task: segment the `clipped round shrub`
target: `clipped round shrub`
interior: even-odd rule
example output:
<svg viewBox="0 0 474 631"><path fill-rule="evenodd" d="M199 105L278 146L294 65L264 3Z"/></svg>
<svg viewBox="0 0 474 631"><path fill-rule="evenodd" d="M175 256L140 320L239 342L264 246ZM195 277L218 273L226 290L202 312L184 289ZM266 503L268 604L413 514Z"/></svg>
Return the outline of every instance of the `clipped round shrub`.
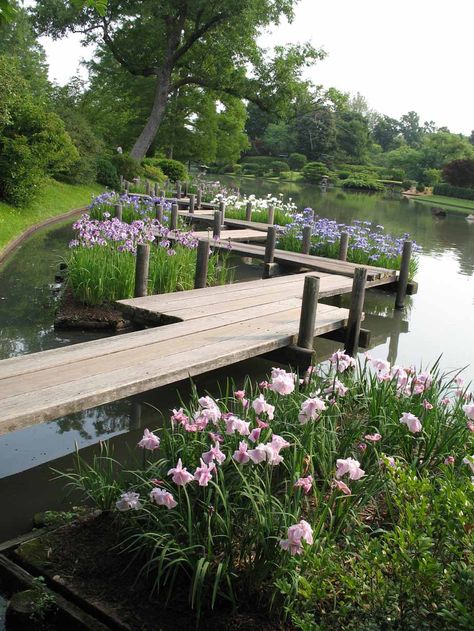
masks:
<svg viewBox="0 0 474 631"><path fill-rule="evenodd" d="M137 177L141 176L143 172L140 162L128 154L124 153L125 154L115 154L111 160L117 171L118 175L121 175L125 180L130 181Z"/></svg>
<svg viewBox="0 0 474 631"><path fill-rule="evenodd" d="M286 162L280 161L272 161L270 165L272 172L277 175L284 171L288 170L288 165Z"/></svg>
<svg viewBox="0 0 474 631"><path fill-rule="evenodd" d="M156 182L160 183L164 183L166 177L164 173L160 167L149 164L143 164L143 176L147 179Z"/></svg>
<svg viewBox="0 0 474 631"><path fill-rule="evenodd" d="M410 190L414 184L412 180L410 180L406 179L408 180L403 180L402 185L403 190Z"/></svg>
<svg viewBox="0 0 474 631"><path fill-rule="evenodd" d="M342 182L342 188L349 188L372 191L380 191L384 190L384 185L373 177L373 175L369 174L357 173L359 174L354 174Z"/></svg>
<svg viewBox="0 0 474 631"><path fill-rule="evenodd" d="M320 162L308 162L304 167L302 171L303 178L307 181L313 183L320 183L322 177L329 175L329 169L324 163Z"/></svg>
<svg viewBox="0 0 474 631"><path fill-rule="evenodd" d="M418 183L416 187L416 191L421 193L425 191L425 185L421 183Z"/></svg>
<svg viewBox="0 0 474 631"><path fill-rule="evenodd" d="M186 179L188 174L186 166L183 163L176 160L164 158L153 158L153 165L159 167L162 171L171 181L184 180Z"/></svg>
<svg viewBox="0 0 474 631"><path fill-rule="evenodd" d="M291 170L299 171L303 169L303 168L307 162L307 158L304 154L300 153L291 153L288 160Z"/></svg>
<svg viewBox="0 0 474 631"><path fill-rule="evenodd" d="M96 178L97 182L112 189L118 189L120 185L120 180L115 166L110 159L104 156L99 156L96 161L96 167L97 173Z"/></svg>
<svg viewBox="0 0 474 631"><path fill-rule="evenodd" d="M337 173L337 177L341 180L344 180L350 177L351 173L350 171L344 170L339 170L335 173Z"/></svg>

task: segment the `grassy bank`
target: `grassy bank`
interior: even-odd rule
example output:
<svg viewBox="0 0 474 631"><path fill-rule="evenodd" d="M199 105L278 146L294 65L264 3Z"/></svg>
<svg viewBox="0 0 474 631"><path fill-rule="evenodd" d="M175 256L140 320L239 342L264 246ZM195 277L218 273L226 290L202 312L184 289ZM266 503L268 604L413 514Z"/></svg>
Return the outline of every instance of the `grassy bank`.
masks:
<svg viewBox="0 0 474 631"><path fill-rule="evenodd" d="M468 215L474 213L474 200L468 200L452 197L436 195L421 195L417 196L410 196L410 198L417 202L423 202L432 205L441 206L445 207L454 213L464 214Z"/></svg>
<svg viewBox="0 0 474 631"><path fill-rule="evenodd" d="M88 204L91 200L91 196L102 191L104 187L97 184L77 185L66 184L51 180L31 204L25 207L19 208L0 202L0 254L10 241L32 226L54 216L58 216L71 210Z"/></svg>

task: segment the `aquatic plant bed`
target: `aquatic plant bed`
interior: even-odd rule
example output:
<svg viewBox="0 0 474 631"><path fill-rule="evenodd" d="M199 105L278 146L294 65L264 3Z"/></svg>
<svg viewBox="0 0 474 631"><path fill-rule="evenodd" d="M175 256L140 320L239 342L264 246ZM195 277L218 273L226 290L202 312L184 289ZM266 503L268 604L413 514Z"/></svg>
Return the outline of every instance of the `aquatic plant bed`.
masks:
<svg viewBox="0 0 474 631"><path fill-rule="evenodd" d="M328 363L301 376L274 367L268 380L255 385L249 378L239 391L230 382L217 401L197 391L191 401L178 403L169 420L157 419L157 431L146 430L127 464L118 463L105 443L91 464L77 456L76 469L64 473L65 480L111 519L115 558L108 567L96 549L97 574L108 578L123 570L164 607L169 606L176 626L175 602L188 603L200 620L202 629L214 628L212 612L258 610L268 620L277 617L280 630L288 624L300 629L450 629L471 629L474 621L474 549L472 535L474 527L474 401L458 373L441 376L436 367L431 371L399 366L368 357L359 364L340 350L332 355ZM147 610L144 593L131 595L135 610ZM79 555L57 543L58 554L74 559ZM99 534L94 531L83 541L93 549ZM59 564L53 571L66 575Z"/></svg>
<svg viewBox="0 0 474 631"><path fill-rule="evenodd" d="M112 304L89 305L76 301L73 297L70 291L66 291L62 298L54 319L54 327L58 329L76 329L83 330L85 329L121 331L131 330L133 327L131 321L124 317L123 313Z"/></svg>
<svg viewBox="0 0 474 631"><path fill-rule="evenodd" d="M117 529L117 522L115 514L106 512L98 516L82 519L40 536L21 545L11 555L13 560L34 574L45 576L50 587L91 615L105 628L129 630L156 631L188 630L195 627L195 613L190 609L185 591L177 585L173 597L165 608L164 598L157 596L149 598L150 584L146 581L136 581L138 566L126 552ZM233 614L228 606L214 612L207 612L205 628L212 630L252 630L258 628L264 631L277 631L286 627L273 624L256 609Z"/></svg>

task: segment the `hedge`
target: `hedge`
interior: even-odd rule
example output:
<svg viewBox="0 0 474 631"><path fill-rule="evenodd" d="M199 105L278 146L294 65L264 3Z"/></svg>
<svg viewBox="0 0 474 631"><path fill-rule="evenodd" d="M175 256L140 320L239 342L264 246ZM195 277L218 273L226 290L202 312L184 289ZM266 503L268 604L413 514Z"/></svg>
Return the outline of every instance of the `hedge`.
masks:
<svg viewBox="0 0 474 631"><path fill-rule="evenodd" d="M472 188L459 187L450 185L451 184L442 183L434 186L433 193L435 195L439 195L443 196L454 197L463 199L474 200L474 189Z"/></svg>

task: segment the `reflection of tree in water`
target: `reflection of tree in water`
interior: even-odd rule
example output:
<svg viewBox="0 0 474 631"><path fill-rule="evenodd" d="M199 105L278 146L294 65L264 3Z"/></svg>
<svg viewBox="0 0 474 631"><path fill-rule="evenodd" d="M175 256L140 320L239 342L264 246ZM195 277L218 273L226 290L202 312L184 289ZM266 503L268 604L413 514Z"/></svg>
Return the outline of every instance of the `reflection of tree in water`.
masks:
<svg viewBox="0 0 474 631"><path fill-rule="evenodd" d="M129 430L135 413L133 403L131 400L126 399L121 401L108 404L80 412L74 413L58 419L49 422L57 425L57 433L62 434L73 431L77 432L83 440L90 440L104 436Z"/></svg>

